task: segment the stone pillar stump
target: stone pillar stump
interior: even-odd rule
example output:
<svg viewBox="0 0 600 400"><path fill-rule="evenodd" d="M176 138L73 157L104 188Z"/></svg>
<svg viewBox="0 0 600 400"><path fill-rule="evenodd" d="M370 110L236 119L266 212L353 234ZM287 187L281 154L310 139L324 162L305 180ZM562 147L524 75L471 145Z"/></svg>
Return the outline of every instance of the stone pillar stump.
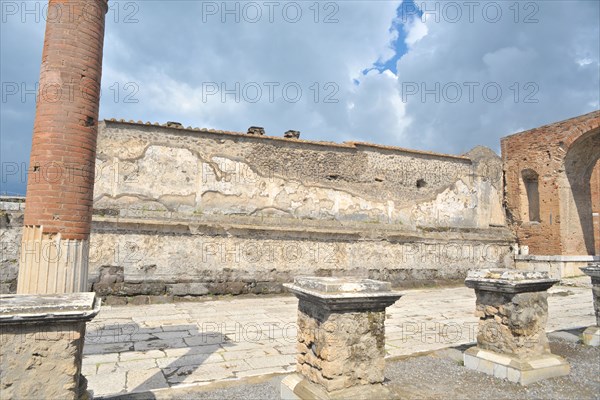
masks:
<svg viewBox="0 0 600 400"><path fill-rule="evenodd" d="M392 291L389 283L366 279L302 277L295 279L294 283L285 285L299 300L298 313L297 374L285 378L282 382L282 399L303 399L388 398L392 397L383 383L385 362L385 309L394 303L401 297L400 293Z"/></svg>
<svg viewBox="0 0 600 400"><path fill-rule="evenodd" d="M600 263L590 263L588 267L581 268L582 272L591 277L592 285L592 290L596 320L596 325L588 327L583 334L583 340L584 344L592 346L600 346Z"/></svg>
<svg viewBox="0 0 600 400"><path fill-rule="evenodd" d="M85 334L86 322L90 320L100 311L100 300L95 298L95 293L73 293L60 295L0 295L0 397L8 399L77 399L86 398L86 380L80 375Z"/></svg>
<svg viewBox="0 0 600 400"><path fill-rule="evenodd" d="M476 290L476 314L479 318L477 345L464 352L464 365L468 368L524 385L544 379L568 374L570 367L564 359L551 353L545 331L548 315L547 290L559 280L549 279L547 273L510 270L478 270L469 272L465 285Z"/></svg>

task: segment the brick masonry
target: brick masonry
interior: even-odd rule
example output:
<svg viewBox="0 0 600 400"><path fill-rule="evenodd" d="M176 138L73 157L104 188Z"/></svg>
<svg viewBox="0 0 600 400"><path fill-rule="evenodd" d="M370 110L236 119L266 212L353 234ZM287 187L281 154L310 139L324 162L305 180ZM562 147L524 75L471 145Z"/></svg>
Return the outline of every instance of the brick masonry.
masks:
<svg viewBox="0 0 600 400"><path fill-rule="evenodd" d="M593 214L593 223L595 235L594 237L595 241L594 245L595 249L595 255L600 255L600 160L598 160L595 166L592 174L591 183L592 210Z"/></svg>
<svg viewBox="0 0 600 400"><path fill-rule="evenodd" d="M599 233L598 216L593 220L593 212L597 213L600 208L599 182L600 164L596 162L600 156L600 111L591 113L503 138L501 143L505 177L505 203L509 219L518 238L519 244L529 246L530 254L541 255L589 255L598 254ZM539 221L530 221L528 198L525 182L528 174L536 176L539 195Z"/></svg>
<svg viewBox="0 0 600 400"><path fill-rule="evenodd" d="M40 77L40 92L37 105L28 178L25 220L25 225L43 226L46 233L61 233L63 239L87 239L90 231L93 198L94 170L96 148L105 16L107 9L107 0L66 2L55 0L50 0L48 9L55 10L61 9L61 18L47 19Z"/></svg>
<svg viewBox="0 0 600 400"><path fill-rule="evenodd" d="M103 46L107 0L86 1L82 0L70 1L49 0L48 9L56 17L47 19L36 111L28 176L26 206L22 239L22 248L17 293L68 293L86 290L87 278L89 238L93 205L93 200Z"/></svg>

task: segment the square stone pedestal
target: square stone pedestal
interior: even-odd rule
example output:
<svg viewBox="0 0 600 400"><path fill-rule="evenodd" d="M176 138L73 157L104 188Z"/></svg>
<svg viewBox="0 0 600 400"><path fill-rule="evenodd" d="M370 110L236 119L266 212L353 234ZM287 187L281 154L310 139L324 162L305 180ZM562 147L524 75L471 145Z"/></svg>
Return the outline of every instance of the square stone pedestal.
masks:
<svg viewBox="0 0 600 400"><path fill-rule="evenodd" d="M558 279L549 279L547 273L510 270L479 270L470 272L465 282L466 286L476 290L476 314L479 318L477 346L467 350L464 355L464 367L524 385L548 378L569 374L569 365L562 357L551 354L545 330L548 314L547 289L556 283Z"/></svg>
<svg viewBox="0 0 600 400"><path fill-rule="evenodd" d="M389 283L365 279L301 277L295 279L294 284L284 285L299 298L298 318L297 375L290 376L282 381L282 399L384 399L393 397L384 385L385 329L385 308L391 305L401 297L401 293L393 292Z"/></svg>
<svg viewBox="0 0 600 400"><path fill-rule="evenodd" d="M586 329L583 334L583 343L590 346L600 346L600 263L590 263L587 267L581 268L582 272L591 277L593 301L596 319L596 325Z"/></svg>
<svg viewBox="0 0 600 400"><path fill-rule="evenodd" d="M86 323L98 313L100 308L100 300L95 298L95 293L75 293L56 295L0 295L0 397L8 399L78 399L86 397L85 378L80 377Z"/></svg>

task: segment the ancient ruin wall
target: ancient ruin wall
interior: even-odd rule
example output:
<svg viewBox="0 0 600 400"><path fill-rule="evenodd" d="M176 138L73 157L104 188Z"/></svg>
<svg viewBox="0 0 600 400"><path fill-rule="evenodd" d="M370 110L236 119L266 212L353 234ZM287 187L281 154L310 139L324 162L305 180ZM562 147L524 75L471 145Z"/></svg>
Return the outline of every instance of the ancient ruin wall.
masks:
<svg viewBox="0 0 600 400"><path fill-rule="evenodd" d="M594 238L600 236L600 232L593 228L593 213L600 208L597 193L597 183L594 190L594 179L600 172L600 164L596 162L600 156L600 111L588 114L506 137L502 139L502 151L506 188L506 204L508 216L517 235L520 245L528 245L530 254L541 255L594 255Z"/></svg>
<svg viewBox="0 0 600 400"><path fill-rule="evenodd" d="M106 121L100 124L89 276L95 290L104 296L137 296L136 301L164 301L164 297L208 294L271 293L282 291L281 285L299 275L344 276L352 275L392 281L396 286L422 284L464 278L468 269L505 266L511 263L513 236L506 226L502 206L502 168L500 158L487 148L475 148L463 158L359 143L327 143Z"/></svg>
<svg viewBox="0 0 600 400"><path fill-rule="evenodd" d="M505 225L501 206L502 174L500 160L490 151L478 147L469 158L410 151L390 147L353 143L340 144L291 140L230 133L219 133L110 122L106 122L101 128L98 150L97 180L95 187L95 208L123 217L204 219L219 216L248 216L258 221L262 218L279 218L292 221L307 220L384 224L412 230L424 227L484 228Z"/></svg>

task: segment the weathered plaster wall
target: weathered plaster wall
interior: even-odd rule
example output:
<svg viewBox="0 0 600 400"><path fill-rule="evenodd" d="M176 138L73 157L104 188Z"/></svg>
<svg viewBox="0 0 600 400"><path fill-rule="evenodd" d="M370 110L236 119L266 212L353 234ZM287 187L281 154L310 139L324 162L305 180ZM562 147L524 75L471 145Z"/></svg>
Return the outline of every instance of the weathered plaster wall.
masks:
<svg viewBox="0 0 600 400"><path fill-rule="evenodd" d="M212 215L243 215L255 217L258 222L261 217L276 217L293 220L304 219L393 224L409 229L431 226L486 228L490 225L504 225L502 206L502 173L501 160L488 150L478 147L471 158L446 156L389 147L349 143L340 144L291 140L239 134L188 130L105 121L101 126L97 156L98 162L95 192L95 208L122 216L169 217L200 219Z"/></svg>
<svg viewBox="0 0 600 400"><path fill-rule="evenodd" d="M281 283L292 281L295 275L355 275L392 281L396 285L424 284L464 278L468 269L511 266L513 235L506 226L502 203L502 167L500 158L487 148L475 148L462 158L367 144L314 142L222 132L193 130L107 121L100 124L97 160L93 226L90 247L90 285L103 296L137 296L135 302L162 301L167 297L210 294L269 293L282 291Z"/></svg>

